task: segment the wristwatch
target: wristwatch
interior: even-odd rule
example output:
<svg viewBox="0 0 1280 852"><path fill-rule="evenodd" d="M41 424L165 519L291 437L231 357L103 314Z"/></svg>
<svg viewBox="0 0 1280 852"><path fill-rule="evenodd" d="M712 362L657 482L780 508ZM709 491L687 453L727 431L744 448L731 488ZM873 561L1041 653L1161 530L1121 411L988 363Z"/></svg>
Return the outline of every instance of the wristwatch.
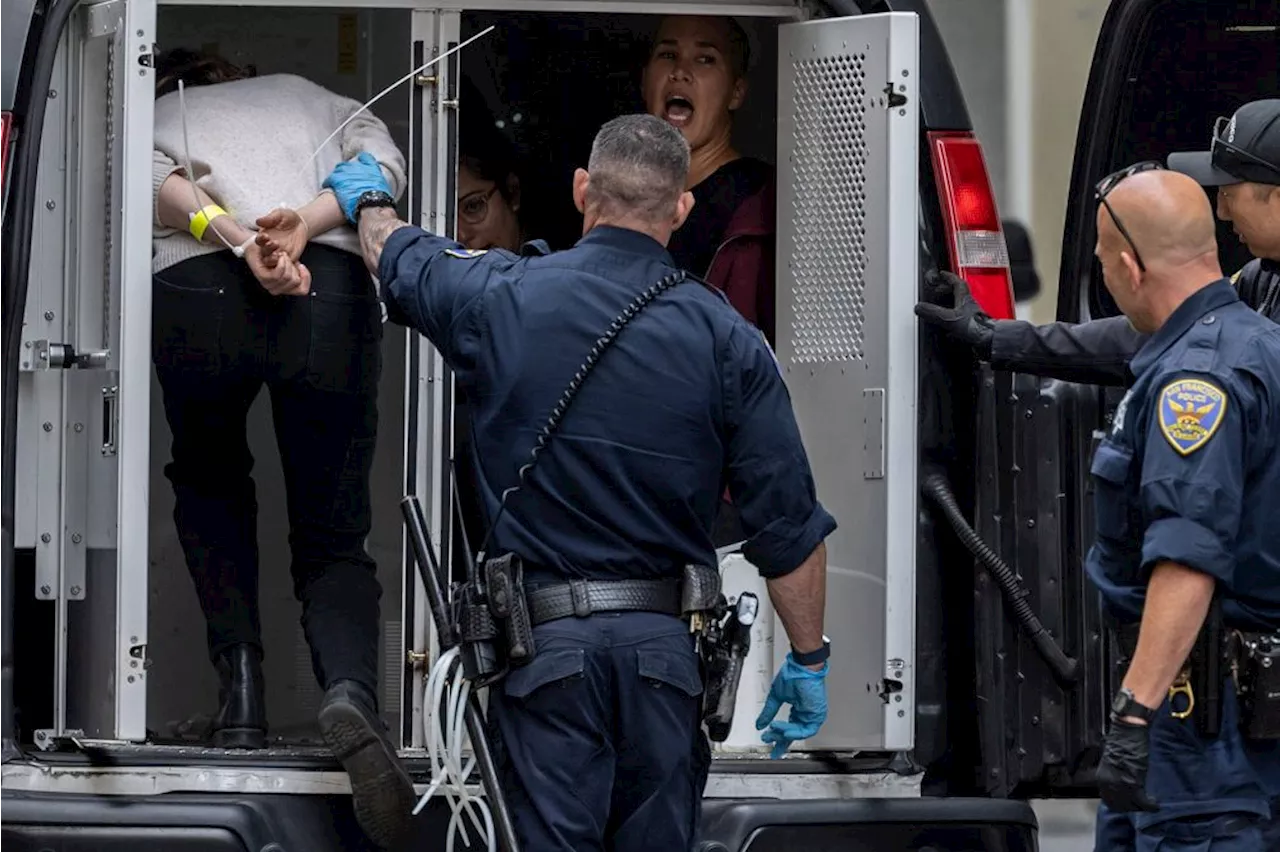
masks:
<svg viewBox="0 0 1280 852"><path fill-rule="evenodd" d="M830 641L828 637L824 635L822 646L815 650L803 653L799 652L792 645L792 657L795 662L800 665L807 666L816 665L825 662L830 656Z"/></svg>
<svg viewBox="0 0 1280 852"><path fill-rule="evenodd" d="M1113 698L1111 705L1112 718L1132 717L1141 719L1145 722L1150 723L1156 713L1155 709L1148 707L1137 702L1133 692L1127 687L1121 687Z"/></svg>
<svg viewBox="0 0 1280 852"><path fill-rule="evenodd" d="M361 194L357 199L353 212L353 219L358 221L363 210L369 208L385 207L394 208L395 202L392 196L385 191L377 190L370 190Z"/></svg>

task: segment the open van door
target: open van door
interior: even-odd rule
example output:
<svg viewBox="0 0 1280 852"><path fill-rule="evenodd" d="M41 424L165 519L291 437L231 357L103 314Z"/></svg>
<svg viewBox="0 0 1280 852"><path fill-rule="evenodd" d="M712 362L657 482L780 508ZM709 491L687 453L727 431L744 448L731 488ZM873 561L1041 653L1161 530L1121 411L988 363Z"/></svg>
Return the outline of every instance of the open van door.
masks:
<svg viewBox="0 0 1280 852"><path fill-rule="evenodd" d="M51 748L65 735L140 741L146 737L149 424L150 420L151 184L154 0L110 0L88 4L59 0L34 19L20 84L19 137L5 176L9 186L4 225L6 346L20 338L17 381L19 420L5 422L6 440L16 441L16 497L13 545L28 558L4 561L16 584L5 589L6 617L27 645L52 649L49 666L25 665L22 694L48 696L48 703L30 702L22 723L39 747ZM6 372L6 412L12 387Z"/></svg>
<svg viewBox="0 0 1280 852"><path fill-rule="evenodd" d="M841 524L827 542L828 569L826 623L832 647L828 688L833 711L818 735L796 749L841 752L910 750L914 741L917 337L913 309L917 276L919 88L918 17L908 12L785 23L779 28L777 158L777 358L814 471L819 499ZM790 649L776 616L758 634L751 653L766 656L761 662L748 661L729 747L761 748L753 723L774 672ZM725 590L736 594L746 582L767 608L764 587L746 565L725 575Z"/></svg>

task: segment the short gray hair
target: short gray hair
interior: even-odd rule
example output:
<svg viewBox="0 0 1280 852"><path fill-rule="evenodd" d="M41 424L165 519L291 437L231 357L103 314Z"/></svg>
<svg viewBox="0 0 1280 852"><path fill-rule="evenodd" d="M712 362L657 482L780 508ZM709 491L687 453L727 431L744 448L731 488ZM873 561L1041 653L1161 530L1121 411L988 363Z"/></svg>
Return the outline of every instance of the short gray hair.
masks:
<svg viewBox="0 0 1280 852"><path fill-rule="evenodd" d="M690 163L689 146L681 133L662 119L645 113L619 116L604 124L595 137L588 164L590 179L587 190L587 203L617 215L634 216L648 220L668 219L674 212L674 206L684 191Z"/></svg>

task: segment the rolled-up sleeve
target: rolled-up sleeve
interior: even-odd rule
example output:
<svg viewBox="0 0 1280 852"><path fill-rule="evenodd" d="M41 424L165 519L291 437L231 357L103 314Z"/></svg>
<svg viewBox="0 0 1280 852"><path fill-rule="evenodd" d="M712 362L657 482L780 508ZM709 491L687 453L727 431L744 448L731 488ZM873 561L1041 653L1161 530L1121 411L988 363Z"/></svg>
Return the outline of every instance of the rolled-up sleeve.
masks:
<svg viewBox="0 0 1280 852"><path fill-rule="evenodd" d="M470 322L486 288L510 269L516 258L509 253L499 251L485 252L468 251L458 243L429 233L413 226L406 226L396 231L387 239L379 260L378 274L389 320L413 328L428 338L451 365L464 355L464 339L473 329L474 323Z"/></svg>
<svg viewBox="0 0 1280 852"><path fill-rule="evenodd" d="M1185 372L1159 381L1151 404L1142 469L1140 497L1145 524L1142 552L1142 570L1147 576L1159 562L1173 562L1211 576L1232 586L1236 544L1240 528L1245 481L1245 440L1252 396L1239 386L1211 375Z"/></svg>
<svg viewBox="0 0 1280 852"><path fill-rule="evenodd" d="M724 397L728 434L728 485L748 538L743 554L768 579L793 572L838 525L818 501L814 481L787 390L771 351L759 333L742 322L730 336L726 356Z"/></svg>

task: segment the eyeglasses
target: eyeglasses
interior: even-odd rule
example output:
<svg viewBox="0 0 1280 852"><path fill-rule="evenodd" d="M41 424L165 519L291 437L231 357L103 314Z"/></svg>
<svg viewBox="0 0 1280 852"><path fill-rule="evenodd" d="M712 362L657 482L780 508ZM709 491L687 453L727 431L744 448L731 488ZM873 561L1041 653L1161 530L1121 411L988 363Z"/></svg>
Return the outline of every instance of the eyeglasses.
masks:
<svg viewBox="0 0 1280 852"><path fill-rule="evenodd" d="M1157 161L1148 160L1137 163L1108 175L1098 182L1095 187L1095 194L1098 201L1105 207L1117 228L1133 250L1135 260L1140 270L1145 272L1146 270L1137 248L1129 233L1105 197L1118 185L1124 180L1136 174L1147 171L1164 169L1164 165Z"/></svg>
<svg viewBox="0 0 1280 852"><path fill-rule="evenodd" d="M1228 142L1224 134L1231 121L1229 117L1218 117L1215 123L1210 149L1211 162L1216 166L1234 175L1242 162L1257 165L1280 177L1280 166L1258 157Z"/></svg>
<svg viewBox="0 0 1280 852"><path fill-rule="evenodd" d="M458 215L465 222L472 225L478 225L486 219L489 211L489 200L498 189L496 185L485 191L474 192L460 199L458 203Z"/></svg>

